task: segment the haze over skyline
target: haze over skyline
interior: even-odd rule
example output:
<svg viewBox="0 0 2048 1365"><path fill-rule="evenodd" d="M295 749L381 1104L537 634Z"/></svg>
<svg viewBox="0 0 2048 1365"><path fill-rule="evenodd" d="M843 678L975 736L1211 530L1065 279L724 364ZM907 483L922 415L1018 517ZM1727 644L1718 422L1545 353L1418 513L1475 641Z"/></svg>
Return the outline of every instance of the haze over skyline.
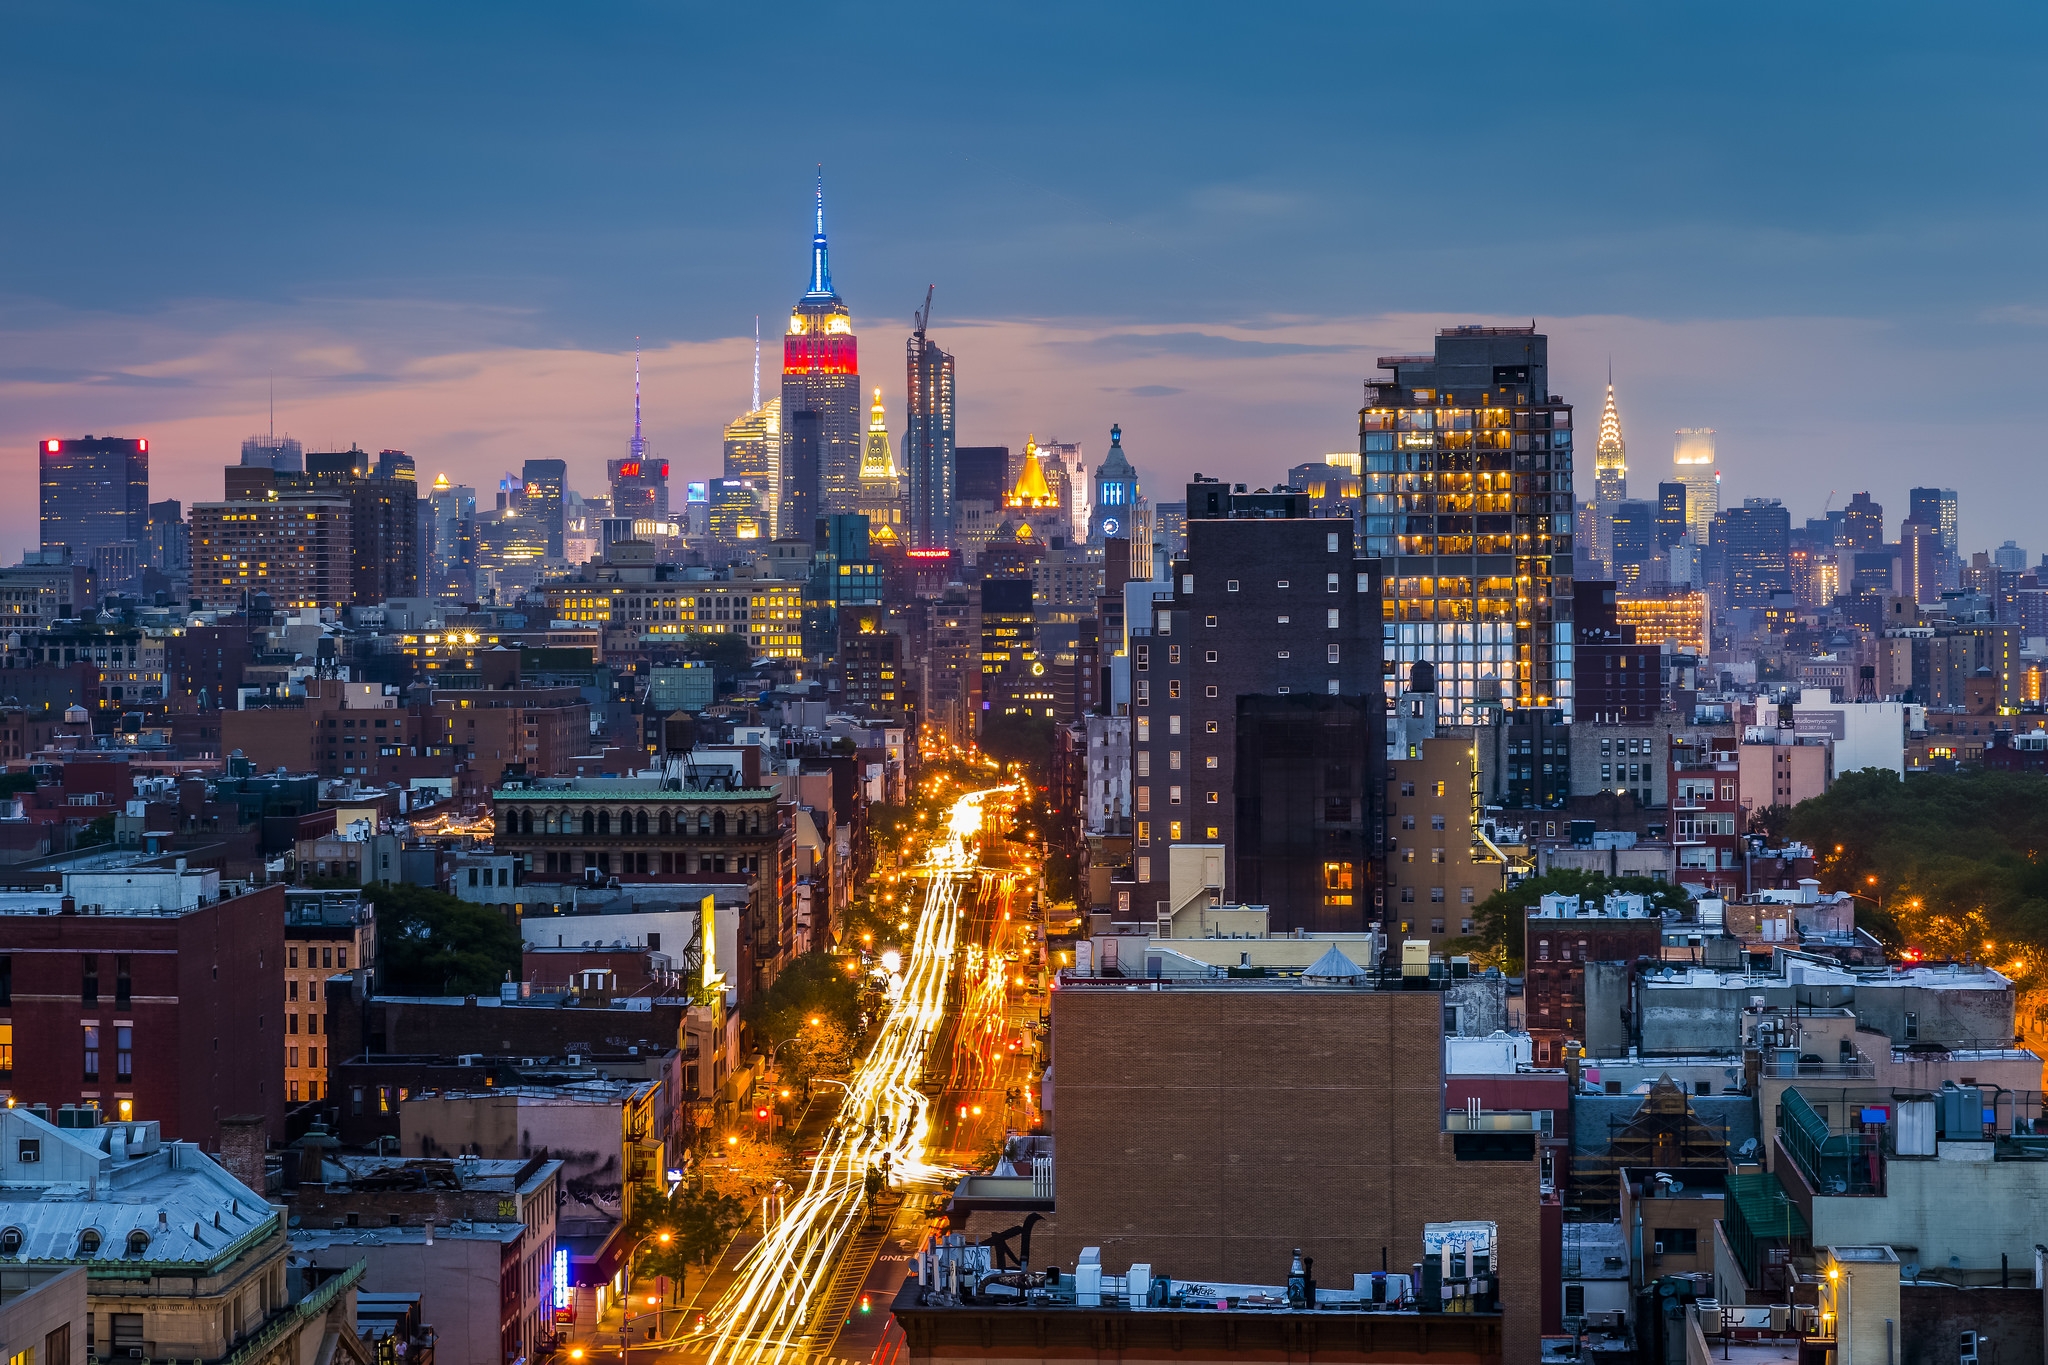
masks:
<svg viewBox="0 0 2048 1365"><path fill-rule="evenodd" d="M1611 355L1638 496L1667 472L1675 427L1718 429L1726 499L1781 496L1797 522L1868 488L1896 523L1911 483L1958 488L1965 550L2035 534L2021 509L2042 444L2031 401L2048 352L2038 241L2043 189L2011 168L2038 162L2040 14L1998 7L1951 34L1900 6L1804 14L1752 6L1682 14L1593 5L1541 17L1501 4L1437 12L1326 6L1252 20L1233 11L1043 7L1025 16L910 6L884 16L623 6L602 11L354 6L343 16L215 6L12 13L6 30L30 60L6 90L0 244L15 267L0 292L0 446L23 472L36 439L89 433L149 436L154 497L212 500L243 436L263 429L273 372L279 425L312 447L395 447L481 492L528 457L566 458L572 486L594 493L631 433L631 348L642 338L650 441L680 482L718 473L719 427L748 406L754 317L772 342L805 280L813 166L825 163L834 273L862 341L862 374L900 432L909 310L936 284L934 335L959 358L961 444L1078 439L1099 460L1115 420L1154 497L1172 499L1190 471L1265 484L1326 451L1355 449L1359 387L1378 355L1422 349L1439 325L1534 320L1550 335L1555 388L1593 417ZM829 96L779 74L829 52L841 83ZM0 548L35 543L30 501L0 514Z"/></svg>

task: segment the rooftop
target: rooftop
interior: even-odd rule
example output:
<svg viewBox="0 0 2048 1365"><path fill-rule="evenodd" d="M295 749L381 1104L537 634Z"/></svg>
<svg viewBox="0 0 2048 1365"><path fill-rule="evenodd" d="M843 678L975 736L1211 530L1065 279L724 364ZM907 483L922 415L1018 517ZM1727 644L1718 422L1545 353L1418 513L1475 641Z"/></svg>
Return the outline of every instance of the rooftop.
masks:
<svg viewBox="0 0 2048 1365"><path fill-rule="evenodd" d="M540 1156L524 1160L460 1157L445 1159L371 1156L330 1152L323 1157L323 1179L328 1186L345 1185L356 1191L443 1189L494 1192L510 1194L537 1189L563 1164Z"/></svg>
<svg viewBox="0 0 2048 1365"><path fill-rule="evenodd" d="M476 1222L468 1220L457 1220L444 1225L397 1226L360 1228L294 1228L289 1231L289 1242L293 1253L315 1252L332 1247L365 1247L385 1245L431 1246L437 1241L476 1241L516 1246L526 1231L523 1224L516 1222Z"/></svg>
<svg viewBox="0 0 2048 1365"><path fill-rule="evenodd" d="M0 1248L11 1234L20 1234L19 1257L29 1261L148 1266L160 1273L172 1267L215 1270L282 1229L278 1211L190 1143L162 1143L156 1123L111 1123L92 1128L60 1128L19 1107L0 1110Z"/></svg>

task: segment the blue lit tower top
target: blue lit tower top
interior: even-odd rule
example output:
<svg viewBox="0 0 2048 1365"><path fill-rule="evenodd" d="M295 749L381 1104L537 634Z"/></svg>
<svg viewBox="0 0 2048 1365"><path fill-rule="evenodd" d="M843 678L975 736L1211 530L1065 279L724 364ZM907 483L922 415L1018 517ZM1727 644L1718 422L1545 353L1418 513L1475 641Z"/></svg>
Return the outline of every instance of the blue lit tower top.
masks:
<svg viewBox="0 0 2048 1365"><path fill-rule="evenodd" d="M1094 496L1090 530L1090 542L1098 545L1108 538L1127 537L1130 533L1130 511L1138 499L1138 479L1121 446L1121 425L1112 425L1110 449L1094 473Z"/></svg>
<svg viewBox="0 0 2048 1365"><path fill-rule="evenodd" d="M822 171L820 167L816 192L812 267L809 287L793 308L785 337L784 374L858 374L857 351L848 309L834 289L830 273L828 248L824 220Z"/></svg>
<svg viewBox="0 0 2048 1365"><path fill-rule="evenodd" d="M839 302L831 281L827 238L824 221L822 165L818 170L815 201L815 231L813 243L813 261L810 286L805 296L805 300L829 300L834 303Z"/></svg>

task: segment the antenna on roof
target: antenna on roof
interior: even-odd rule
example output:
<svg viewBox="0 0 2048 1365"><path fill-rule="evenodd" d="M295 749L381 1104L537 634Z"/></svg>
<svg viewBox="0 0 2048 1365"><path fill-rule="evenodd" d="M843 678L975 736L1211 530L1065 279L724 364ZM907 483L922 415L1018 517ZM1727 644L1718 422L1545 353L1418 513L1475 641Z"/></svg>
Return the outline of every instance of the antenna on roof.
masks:
<svg viewBox="0 0 2048 1365"><path fill-rule="evenodd" d="M758 411L761 407L760 384L760 334L759 315L755 315L754 324L753 394L751 411Z"/></svg>

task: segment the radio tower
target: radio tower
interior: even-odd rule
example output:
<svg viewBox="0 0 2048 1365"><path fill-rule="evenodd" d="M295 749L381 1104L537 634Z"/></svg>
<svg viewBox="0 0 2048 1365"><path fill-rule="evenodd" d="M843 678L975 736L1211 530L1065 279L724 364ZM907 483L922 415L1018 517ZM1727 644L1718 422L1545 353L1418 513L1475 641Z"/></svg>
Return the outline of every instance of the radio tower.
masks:
<svg viewBox="0 0 2048 1365"><path fill-rule="evenodd" d="M647 448L642 427L640 364L641 355L639 341L636 336L634 399L634 431L630 446L630 459L637 462L645 459Z"/></svg>
<svg viewBox="0 0 2048 1365"><path fill-rule="evenodd" d="M754 331L753 393L751 411L759 411L761 407L760 384L760 338L759 315L754 317Z"/></svg>

